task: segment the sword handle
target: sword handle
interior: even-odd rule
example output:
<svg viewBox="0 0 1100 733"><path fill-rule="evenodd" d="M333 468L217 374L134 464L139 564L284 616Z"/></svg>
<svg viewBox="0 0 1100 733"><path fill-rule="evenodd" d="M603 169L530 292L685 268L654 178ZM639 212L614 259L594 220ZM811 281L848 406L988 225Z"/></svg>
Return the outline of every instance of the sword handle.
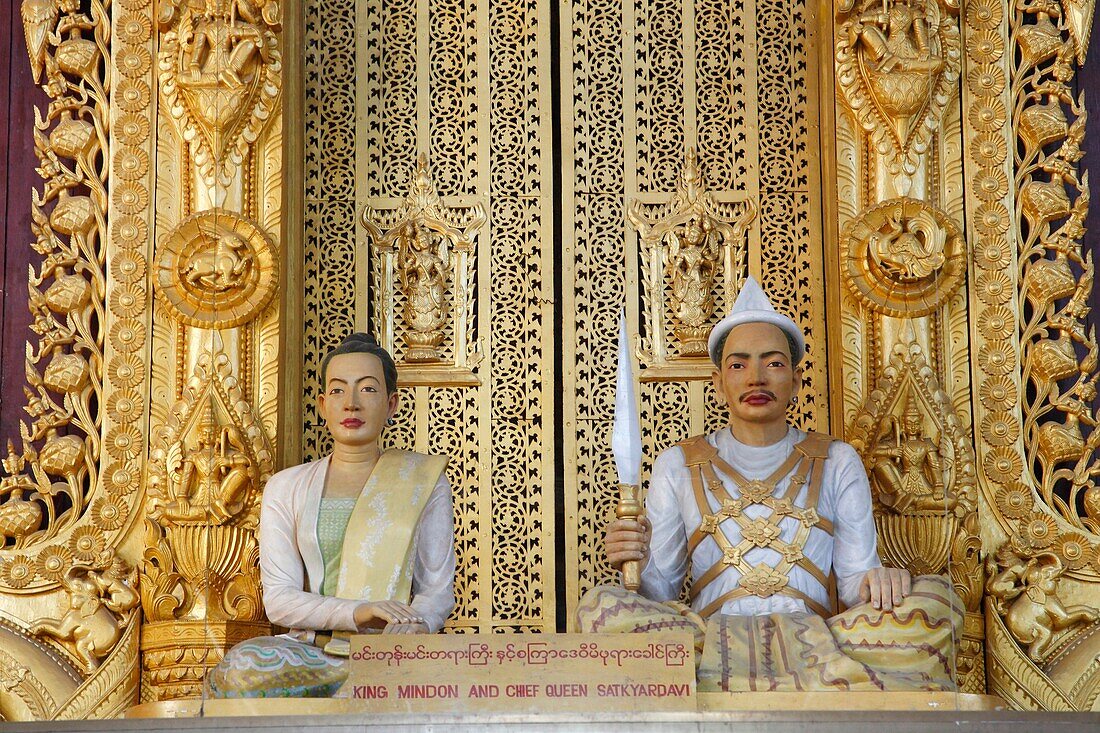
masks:
<svg viewBox="0 0 1100 733"><path fill-rule="evenodd" d="M616 518L621 519L628 519L637 521L643 511L643 507L639 497L639 486L628 484L619 484L619 501L616 507ZM621 569L623 585L629 591L637 591L640 586L640 573L641 569L640 562L636 560L624 562Z"/></svg>

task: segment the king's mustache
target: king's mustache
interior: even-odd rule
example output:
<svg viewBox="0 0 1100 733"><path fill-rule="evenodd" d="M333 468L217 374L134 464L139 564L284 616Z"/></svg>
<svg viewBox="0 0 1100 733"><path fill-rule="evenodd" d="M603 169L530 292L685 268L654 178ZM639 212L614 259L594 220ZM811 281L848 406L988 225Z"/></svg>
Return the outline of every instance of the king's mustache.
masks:
<svg viewBox="0 0 1100 733"><path fill-rule="evenodd" d="M773 400L777 399L775 394L767 390L762 390L758 389L743 393L738 401L745 402L748 398L761 395L765 395L769 397Z"/></svg>

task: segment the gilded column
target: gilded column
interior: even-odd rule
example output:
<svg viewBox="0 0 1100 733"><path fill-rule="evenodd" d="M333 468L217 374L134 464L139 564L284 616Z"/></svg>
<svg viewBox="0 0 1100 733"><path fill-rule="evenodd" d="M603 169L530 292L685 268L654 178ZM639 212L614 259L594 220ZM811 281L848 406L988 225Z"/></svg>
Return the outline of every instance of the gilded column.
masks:
<svg viewBox="0 0 1100 733"><path fill-rule="evenodd" d="M199 697L204 674L235 642L269 631L261 609L256 535L261 487L272 472L279 321L275 296L279 280L281 137L281 6L273 0L210 0L201 4L177 0L159 6L157 76L160 99L157 116L155 249L149 273L155 296L152 339L151 393L171 397L150 402L151 441L147 473L146 548L141 573L141 597L145 620L142 635L142 661L149 699Z"/></svg>
<svg viewBox="0 0 1100 733"><path fill-rule="evenodd" d="M966 620L956 659L957 677L963 692L984 692L982 590L969 366L968 303L965 288L968 253L965 239L959 82L962 52L958 4L949 0L844 0L835 6L834 56L837 97L836 142L840 277L844 285L840 309L843 366L840 395L846 437L860 452L871 476L880 554L885 564L908 569L915 574L949 573L965 606Z"/></svg>
<svg viewBox="0 0 1100 733"><path fill-rule="evenodd" d="M990 690L1022 709L1091 710L1100 694L1100 602L1100 500L1096 395L1098 345L1085 319L1094 300L1094 262L1083 241L1091 187L1080 166L1087 117L1084 94L1075 90L1074 77L1086 54L1095 4L1087 1L1020 0L1012 5L975 1L966 15L968 212L975 225L976 338L982 345L974 375L979 395L974 411L982 426L977 443L982 468L983 522L982 542L988 575L986 609Z"/></svg>

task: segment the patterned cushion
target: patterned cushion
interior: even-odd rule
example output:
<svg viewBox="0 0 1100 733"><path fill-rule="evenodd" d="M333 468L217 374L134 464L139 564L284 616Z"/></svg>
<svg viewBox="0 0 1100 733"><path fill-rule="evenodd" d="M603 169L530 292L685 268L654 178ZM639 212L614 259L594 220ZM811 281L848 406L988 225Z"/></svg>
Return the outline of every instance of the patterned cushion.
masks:
<svg viewBox="0 0 1100 733"><path fill-rule="evenodd" d="M347 679L346 661L327 656L320 648L285 637L258 637L243 642L233 647L207 677L208 696L212 698L309 697L332 697Z"/></svg>

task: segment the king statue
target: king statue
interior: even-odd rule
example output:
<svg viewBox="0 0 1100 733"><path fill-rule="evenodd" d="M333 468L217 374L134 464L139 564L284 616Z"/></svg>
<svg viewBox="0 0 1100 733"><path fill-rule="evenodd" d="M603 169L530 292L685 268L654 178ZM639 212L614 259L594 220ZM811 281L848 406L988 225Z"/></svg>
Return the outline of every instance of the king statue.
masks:
<svg viewBox="0 0 1100 733"><path fill-rule="evenodd" d="M713 433L690 438L662 452L654 464L642 518L620 517L608 526L605 537L606 558L614 568L640 564L638 594L617 586L598 586L580 599L578 624L583 632L629 632L681 628L695 633L700 691L909 690L954 690L952 642L961 631L963 609L949 582L939 576L910 577L908 571L881 567L867 473L854 448L825 434L801 431L787 424L787 411L801 388L805 338L796 323L775 310L752 277L745 281L731 313L712 329L708 343L716 394L729 408L729 426ZM688 605L677 601L689 572Z"/></svg>

